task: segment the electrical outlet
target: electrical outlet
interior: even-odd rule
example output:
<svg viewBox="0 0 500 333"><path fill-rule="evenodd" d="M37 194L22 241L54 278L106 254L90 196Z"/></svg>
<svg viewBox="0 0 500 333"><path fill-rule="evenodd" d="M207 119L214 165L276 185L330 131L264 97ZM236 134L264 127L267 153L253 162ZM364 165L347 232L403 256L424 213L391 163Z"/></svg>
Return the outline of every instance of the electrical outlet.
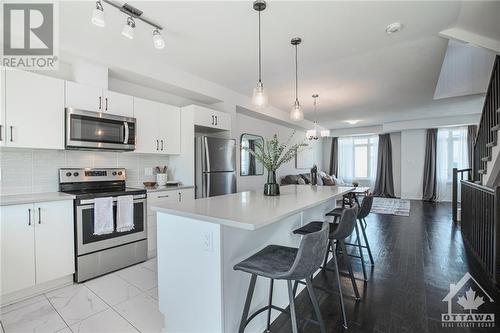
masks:
<svg viewBox="0 0 500 333"><path fill-rule="evenodd" d="M207 252L213 252L213 233L211 232L205 232L203 236L203 250Z"/></svg>
<svg viewBox="0 0 500 333"><path fill-rule="evenodd" d="M153 169L154 168L148 167L144 169L144 175L147 176L152 176L153 174Z"/></svg>

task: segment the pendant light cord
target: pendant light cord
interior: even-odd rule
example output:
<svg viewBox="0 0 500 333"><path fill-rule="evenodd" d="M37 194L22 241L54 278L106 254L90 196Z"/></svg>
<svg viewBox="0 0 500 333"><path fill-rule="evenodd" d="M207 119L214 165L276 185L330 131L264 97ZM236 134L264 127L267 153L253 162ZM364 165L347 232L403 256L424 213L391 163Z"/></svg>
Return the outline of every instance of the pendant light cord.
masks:
<svg viewBox="0 0 500 333"><path fill-rule="evenodd" d="M296 101L298 101L298 52L297 45L295 45L295 81L295 93Z"/></svg>
<svg viewBox="0 0 500 333"><path fill-rule="evenodd" d="M262 67L261 63L262 61L261 42L261 11L259 11L258 14L258 36L259 34L258 42L259 52L258 59L259 65L258 63L259 69L258 67L259 77L259 82L262 82Z"/></svg>

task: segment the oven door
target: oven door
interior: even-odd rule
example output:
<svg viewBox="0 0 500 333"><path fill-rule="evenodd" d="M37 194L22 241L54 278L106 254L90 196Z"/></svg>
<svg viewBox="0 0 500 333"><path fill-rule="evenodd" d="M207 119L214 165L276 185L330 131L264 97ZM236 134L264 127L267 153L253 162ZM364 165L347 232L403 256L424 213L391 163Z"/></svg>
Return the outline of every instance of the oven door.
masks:
<svg viewBox="0 0 500 333"><path fill-rule="evenodd" d="M102 113L71 109L73 108L66 108L66 148L75 149L82 148L99 149L122 150L135 150L135 118L131 118Z"/></svg>
<svg viewBox="0 0 500 333"><path fill-rule="evenodd" d="M94 235L94 207L92 199L86 200L81 200L79 205L76 206L76 228L77 254L78 256L89 253L121 245L141 240L147 239L146 214L146 200L145 195L141 195L134 199L134 229L127 232L116 232L116 200L114 197L113 208L114 224L115 230L113 233L101 235Z"/></svg>

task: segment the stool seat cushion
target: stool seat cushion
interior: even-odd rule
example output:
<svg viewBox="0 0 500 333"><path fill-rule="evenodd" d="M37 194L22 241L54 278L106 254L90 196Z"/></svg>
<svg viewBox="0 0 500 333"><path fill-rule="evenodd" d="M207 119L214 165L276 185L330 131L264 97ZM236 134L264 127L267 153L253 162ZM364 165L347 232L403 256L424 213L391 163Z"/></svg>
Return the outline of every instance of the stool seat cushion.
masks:
<svg viewBox="0 0 500 333"><path fill-rule="evenodd" d="M327 216L331 216L340 217L345 208L336 208L334 209L325 215Z"/></svg>
<svg viewBox="0 0 500 333"><path fill-rule="evenodd" d="M321 221L314 221L307 224L300 228L293 231L294 234L306 235L321 230L323 222ZM333 239L333 235L338 226L338 224L330 223L329 226L329 239Z"/></svg>
<svg viewBox="0 0 500 333"><path fill-rule="evenodd" d="M234 270L240 270L248 273L270 278L278 279L286 273L289 272L294 262L298 252L297 248L274 245L270 245L234 266Z"/></svg>

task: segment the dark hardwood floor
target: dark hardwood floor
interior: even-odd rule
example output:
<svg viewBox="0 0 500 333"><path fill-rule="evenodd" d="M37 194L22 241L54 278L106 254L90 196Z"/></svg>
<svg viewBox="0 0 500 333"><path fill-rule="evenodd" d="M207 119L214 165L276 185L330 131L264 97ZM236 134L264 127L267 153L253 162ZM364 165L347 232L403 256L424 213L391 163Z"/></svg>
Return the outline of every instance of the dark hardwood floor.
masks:
<svg viewBox="0 0 500 333"><path fill-rule="evenodd" d="M465 248L459 228L451 222L451 204L441 203L435 204L412 200L410 217L371 214L367 219L368 224L367 231L376 266L368 271L369 281L365 283L362 279L361 266L358 259L351 258L362 298L359 302L354 301L351 283L347 276L341 277L348 322L348 332L465 332L500 332L499 323L496 328L444 328L441 324L441 314L447 312L447 304L441 300L449 293L450 284L456 284L468 271L474 277L497 303L487 302L480 307L480 312L494 313L496 321L500 314L500 294L484 275L472 255ZM328 332L339 332L344 331L341 324L341 314L337 296L320 290L316 291ZM297 297L297 311L300 316L314 318L313 310L306 291L302 291ZM281 333L291 333L289 316L282 313L273 324L270 332ZM322 272L315 277L314 284L325 287L335 286L334 273ZM319 332L319 326L300 320L299 332ZM344 259L340 259L341 269L345 271Z"/></svg>

